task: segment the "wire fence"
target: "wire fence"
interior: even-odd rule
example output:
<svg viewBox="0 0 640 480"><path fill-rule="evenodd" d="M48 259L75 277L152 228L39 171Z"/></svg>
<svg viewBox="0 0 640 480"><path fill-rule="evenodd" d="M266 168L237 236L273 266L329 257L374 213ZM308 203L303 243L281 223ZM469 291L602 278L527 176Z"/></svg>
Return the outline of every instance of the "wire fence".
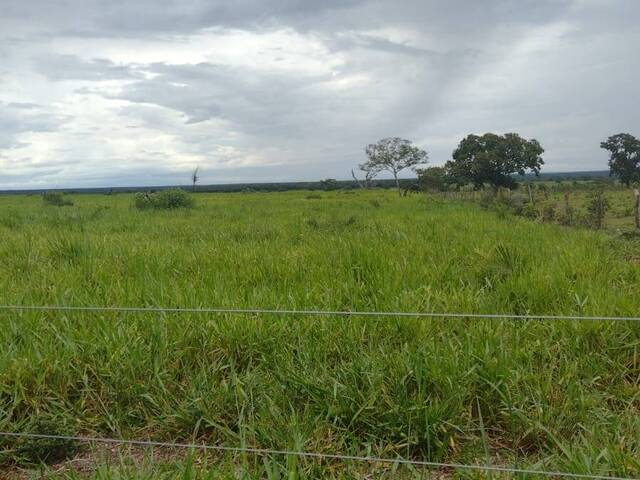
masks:
<svg viewBox="0 0 640 480"><path fill-rule="evenodd" d="M56 440L86 443L101 443L148 447L174 448L277 456L293 456L329 460L404 465L432 469L461 470L513 474L514 475L534 475L557 478L568 478L602 480L640 480L640 478L541 470L491 465L449 463L399 458L390 458L304 451L285 450L190 443L179 443L144 440L98 437L55 435L32 433L0 431L0 437ZM587 321L609 321L640 322L640 317L632 316L593 316L571 315L460 313L368 311L244 308L199 308L92 306L52 305L0 305L0 311L53 311L76 312L109 312L149 314L154 313L179 314L249 314L303 316L389 317L481 319L518 320Z"/></svg>
<svg viewBox="0 0 640 480"><path fill-rule="evenodd" d="M388 317L476 319L566 321L601 321L640 322L640 316L597 316L575 315L520 314L500 313L465 313L431 312L358 311L344 310L284 309L249 308L215 308L143 307L109 306L33 305L0 305L0 311L56 311L79 312L110 312L150 314L155 313L180 314L247 314L305 316L335 316L358 317Z"/></svg>
<svg viewBox="0 0 640 480"><path fill-rule="evenodd" d="M451 470L463 470L524 475L535 475L548 477L602 480L640 480L633 477L624 477L531 469L502 466L474 464L466 464L435 462L400 458L390 458L370 456L346 455L306 451L266 449L261 448L239 447L192 443L179 443L144 440L132 440L116 438L77 436L56 435L8 432L0 432L0 436L6 437L71 441L75 442L115 444L144 447L151 447L185 449L252 454L266 456L293 456L327 460L348 461L397 465L407 465L432 469Z"/></svg>

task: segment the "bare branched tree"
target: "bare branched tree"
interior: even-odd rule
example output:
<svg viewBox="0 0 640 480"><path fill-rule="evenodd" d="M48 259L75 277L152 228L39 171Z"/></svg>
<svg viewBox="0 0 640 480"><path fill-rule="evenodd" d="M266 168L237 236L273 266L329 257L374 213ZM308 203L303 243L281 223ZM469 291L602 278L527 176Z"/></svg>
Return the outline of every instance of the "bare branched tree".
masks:
<svg viewBox="0 0 640 480"><path fill-rule="evenodd" d="M375 177L379 174L382 169L377 165L373 164L369 162L366 162L358 165L359 169L364 173L364 188L369 189L372 187L372 182Z"/></svg>
<svg viewBox="0 0 640 480"><path fill-rule="evenodd" d="M351 175L354 180L359 187L361 188L365 188L365 186L363 184L356 176L353 169L351 171Z"/></svg>

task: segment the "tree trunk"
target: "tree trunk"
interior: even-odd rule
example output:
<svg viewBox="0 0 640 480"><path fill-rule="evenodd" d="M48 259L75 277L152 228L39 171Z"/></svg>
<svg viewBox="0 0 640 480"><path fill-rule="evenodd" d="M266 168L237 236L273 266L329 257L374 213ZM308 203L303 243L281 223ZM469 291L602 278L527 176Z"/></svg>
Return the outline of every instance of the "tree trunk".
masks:
<svg viewBox="0 0 640 480"><path fill-rule="evenodd" d="M400 196L401 198L402 194L398 177L396 172L393 172L394 177L395 181L399 196Z"/></svg>
<svg viewBox="0 0 640 480"><path fill-rule="evenodd" d="M365 188L361 181L357 178L352 168L351 173L351 174L353 178L356 182L359 187L361 188Z"/></svg>
<svg viewBox="0 0 640 480"><path fill-rule="evenodd" d="M636 189L635 188L634 194L635 192L635 223L636 229L640 230L640 190Z"/></svg>

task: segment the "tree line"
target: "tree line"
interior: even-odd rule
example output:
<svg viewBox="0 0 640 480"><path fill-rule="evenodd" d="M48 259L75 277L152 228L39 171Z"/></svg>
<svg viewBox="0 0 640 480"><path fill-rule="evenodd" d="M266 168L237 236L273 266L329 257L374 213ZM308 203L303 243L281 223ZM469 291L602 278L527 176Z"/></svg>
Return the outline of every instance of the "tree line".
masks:
<svg viewBox="0 0 640 480"><path fill-rule="evenodd" d="M352 169L352 176L361 188L370 188L374 178L384 170L393 176L399 194L401 194L399 175L402 170L409 169L414 170L418 176L420 186L427 191L444 191L471 184L474 190L489 186L496 190L502 187L511 189L516 187L515 175L539 174L544 163L542 156L544 149L537 139L526 139L515 133L500 135L493 133L481 135L471 134L462 139L452 154L452 159L446 162L444 166L422 167L428 163L428 155L426 151L414 145L408 140L397 137L385 138L364 148L368 161L358 165L359 169L364 175L364 179L359 179ZM622 133L611 136L599 145L609 153L608 166L611 174L628 187L633 183L640 182L640 140L628 133Z"/></svg>

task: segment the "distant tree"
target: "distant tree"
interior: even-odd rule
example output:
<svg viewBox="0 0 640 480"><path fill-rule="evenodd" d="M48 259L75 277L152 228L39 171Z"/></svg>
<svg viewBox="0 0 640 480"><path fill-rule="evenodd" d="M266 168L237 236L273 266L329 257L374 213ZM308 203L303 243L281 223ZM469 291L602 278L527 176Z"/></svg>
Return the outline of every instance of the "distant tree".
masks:
<svg viewBox="0 0 640 480"><path fill-rule="evenodd" d="M372 187L373 179L379 174L381 170L379 166L372 164L368 162L364 162L366 163L359 164L358 167L364 174L364 188L369 189ZM352 175L355 179L356 177L352 170Z"/></svg>
<svg viewBox="0 0 640 480"><path fill-rule="evenodd" d="M360 164L359 168L364 174L364 181L361 181L356 175L352 168L351 173L352 177L359 187L365 189L371 189L373 180L379 171L372 169L368 169L366 164Z"/></svg>
<svg viewBox="0 0 640 480"><path fill-rule="evenodd" d="M359 180L355 174L354 170L352 168L351 173L351 175L354 180L358 186L358 187L363 188L365 188L365 185Z"/></svg>
<svg viewBox="0 0 640 480"><path fill-rule="evenodd" d="M515 183L514 174L524 175L528 171L538 174L544 162L541 156L544 150L536 139L527 140L521 137L516 133L509 133L502 135L487 133L481 136L471 134L464 138L453 153L452 158L445 166L450 177L460 184L469 183L473 184L475 188L479 188L488 183L495 189L502 187L512 188Z"/></svg>
<svg viewBox="0 0 640 480"><path fill-rule="evenodd" d="M199 168L198 166L193 170L191 178L192 180L192 191L195 192L196 190L196 185L199 180Z"/></svg>
<svg viewBox="0 0 640 480"><path fill-rule="evenodd" d="M439 167L435 166L422 169L417 169L418 181L420 188L428 192L430 191L434 191L438 192L447 190L450 180L446 170L444 167Z"/></svg>
<svg viewBox="0 0 640 480"><path fill-rule="evenodd" d="M339 184L337 180L332 178L329 178L322 180L319 182L321 186L324 190L334 190L338 188Z"/></svg>
<svg viewBox="0 0 640 480"><path fill-rule="evenodd" d="M368 145L365 149L368 159L368 161L359 166L364 172L369 171L377 173L383 171L388 171L393 175L399 195L402 195L398 175L403 170L407 168L413 168L418 165L426 163L428 158L427 152L415 146L408 140L397 137L389 137L381 140L374 144Z"/></svg>
<svg viewBox="0 0 640 480"><path fill-rule="evenodd" d="M610 175L615 176L628 187L633 182L640 181L640 140L633 136L627 133L621 133L609 137L606 141L601 142L600 146L610 152L610 157L608 162L610 170Z"/></svg>

